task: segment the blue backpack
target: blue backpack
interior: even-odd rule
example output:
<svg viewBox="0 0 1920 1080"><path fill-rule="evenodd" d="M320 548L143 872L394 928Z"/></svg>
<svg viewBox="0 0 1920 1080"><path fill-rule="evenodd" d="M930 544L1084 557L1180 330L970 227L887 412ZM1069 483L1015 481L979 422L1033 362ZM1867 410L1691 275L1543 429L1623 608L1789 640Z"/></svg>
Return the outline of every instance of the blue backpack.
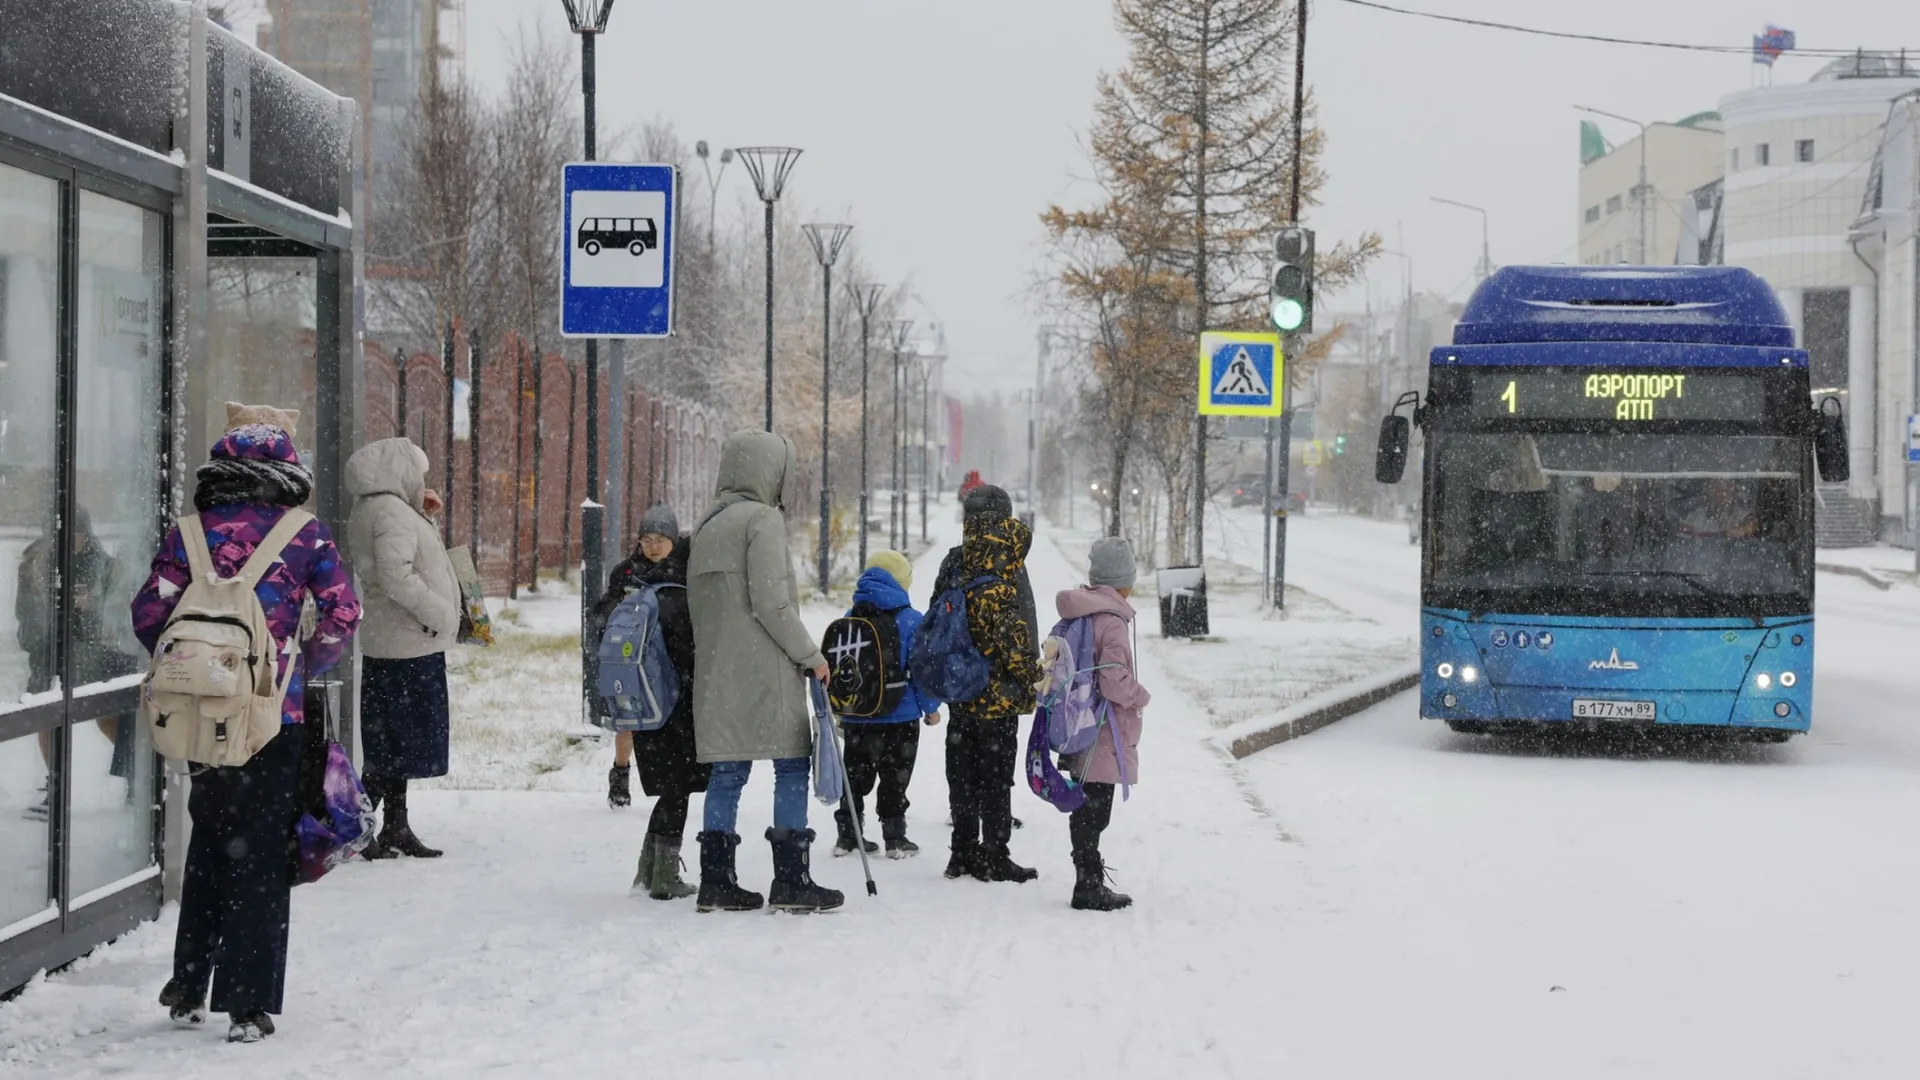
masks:
<svg viewBox="0 0 1920 1080"><path fill-rule="evenodd" d="M680 680L667 649L659 620L659 591L670 588L683 589L682 585L658 582L629 593L611 613L599 645L596 689L605 714L615 731L654 731L664 726L677 705L681 691Z"/></svg>
<svg viewBox="0 0 1920 1080"><path fill-rule="evenodd" d="M992 665L972 640L967 613L967 590L995 579L982 576L937 596L918 630L909 658L909 668L911 681L936 699L950 703L970 701L984 693L991 681Z"/></svg>

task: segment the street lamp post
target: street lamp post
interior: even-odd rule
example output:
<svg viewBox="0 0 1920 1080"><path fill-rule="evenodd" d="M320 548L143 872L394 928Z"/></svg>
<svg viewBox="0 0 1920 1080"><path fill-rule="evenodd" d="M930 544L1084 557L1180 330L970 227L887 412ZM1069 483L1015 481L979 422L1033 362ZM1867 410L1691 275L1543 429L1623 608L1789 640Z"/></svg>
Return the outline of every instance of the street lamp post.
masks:
<svg viewBox="0 0 1920 1080"><path fill-rule="evenodd" d="M581 508L581 536L584 552L584 571L581 586L582 623L581 648L583 662L582 693L583 714L591 717L595 698L593 652L598 642L588 642L592 611L599 601L604 562L602 489L600 471L600 440L598 398L598 340L588 337L584 344L587 369L586 402L586 489ZM561 0L571 30L581 38L581 68L584 114L584 160L596 160L596 91L595 54L597 38L605 31L613 0Z"/></svg>
<svg viewBox="0 0 1920 1080"><path fill-rule="evenodd" d="M802 151L798 147L742 147L736 152L749 172L765 211L766 284L765 289L765 430L773 431L774 381L774 210L792 168Z"/></svg>
<svg viewBox="0 0 1920 1080"><path fill-rule="evenodd" d="M852 229L850 224L809 224L802 227L823 273L822 410L818 566L818 588L823 595L828 589L830 569L830 547L829 538L831 505L829 455L830 443L831 318L831 270Z"/></svg>
<svg viewBox="0 0 1920 1080"><path fill-rule="evenodd" d="M905 525L902 470L903 434L901 430L902 354L913 325L912 320L894 320L891 325L892 333L892 391L891 484L889 532L890 546L897 550L903 550L905 546Z"/></svg>
<svg viewBox="0 0 1920 1080"><path fill-rule="evenodd" d="M849 284L849 290L860 316L861 328L861 418L860 441L859 540L859 566L864 567L867 559L871 492L869 474L869 376L870 322L884 294L884 285L872 283Z"/></svg>
<svg viewBox="0 0 1920 1080"><path fill-rule="evenodd" d="M1640 132L1640 147L1638 171L1638 181L1635 192L1638 223L1637 264L1649 265L1649 234L1647 159L1648 125L1629 117L1585 106L1575 105L1576 110L1634 125Z"/></svg>
<svg viewBox="0 0 1920 1080"><path fill-rule="evenodd" d="M1488 215L1486 210L1480 207L1450 199L1436 196L1431 198L1435 202L1475 212L1482 217L1483 245L1482 255L1478 270L1479 277L1483 280L1491 276L1493 267L1490 257L1490 250L1488 236Z"/></svg>
<svg viewBox="0 0 1920 1080"><path fill-rule="evenodd" d="M934 373L934 357L924 357L922 364L922 404L919 434L920 489L919 497L921 541L926 544L929 539L928 509L930 462L930 395L931 383Z"/></svg>
<svg viewBox="0 0 1920 1080"><path fill-rule="evenodd" d="M703 167L709 187L709 222L708 239L710 252L714 246L718 186L723 178L726 166L731 163L734 157L734 151L729 148L723 148L719 155L720 168L717 174L713 169L709 159L710 152L708 143L703 139L696 143L695 152Z"/></svg>

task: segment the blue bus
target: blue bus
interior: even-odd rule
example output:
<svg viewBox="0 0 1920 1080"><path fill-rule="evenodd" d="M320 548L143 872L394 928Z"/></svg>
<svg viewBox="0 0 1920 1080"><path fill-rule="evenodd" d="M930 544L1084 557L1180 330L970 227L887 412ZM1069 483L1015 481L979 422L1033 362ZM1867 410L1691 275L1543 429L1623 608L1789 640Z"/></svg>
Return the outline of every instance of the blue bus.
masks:
<svg viewBox="0 0 1920 1080"><path fill-rule="evenodd" d="M1783 741L1810 727L1814 637L1814 475L1832 483L1847 478L1846 432L1838 401L1813 402L1807 358L1771 289L1750 271L1721 267L1515 267L1495 272L1472 296L1449 344L1432 350L1427 394L1406 393L1382 422L1375 477L1385 484L1401 481L1414 425L1423 432L1421 711L1460 732L1481 733L1543 725L1710 728L1756 741Z"/></svg>

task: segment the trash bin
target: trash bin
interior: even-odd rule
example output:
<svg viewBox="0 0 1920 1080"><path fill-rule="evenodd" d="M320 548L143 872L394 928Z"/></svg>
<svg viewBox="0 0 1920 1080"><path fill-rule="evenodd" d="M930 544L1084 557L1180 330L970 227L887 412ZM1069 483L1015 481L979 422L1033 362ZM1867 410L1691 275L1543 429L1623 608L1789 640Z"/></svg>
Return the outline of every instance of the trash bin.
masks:
<svg viewBox="0 0 1920 1080"><path fill-rule="evenodd" d="M1156 577L1163 637L1178 637L1189 638L1210 634L1204 569L1198 565L1157 568Z"/></svg>

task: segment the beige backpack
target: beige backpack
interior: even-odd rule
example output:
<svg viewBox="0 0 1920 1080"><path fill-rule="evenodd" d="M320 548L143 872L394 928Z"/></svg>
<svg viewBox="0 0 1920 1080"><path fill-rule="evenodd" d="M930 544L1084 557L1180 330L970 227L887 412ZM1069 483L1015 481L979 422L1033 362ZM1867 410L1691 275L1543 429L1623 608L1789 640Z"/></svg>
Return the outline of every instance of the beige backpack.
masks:
<svg viewBox="0 0 1920 1080"><path fill-rule="evenodd" d="M312 515L290 508L260 543L236 577L223 579L216 575L198 514L182 518L178 523L191 571L190 581L156 643L150 669L141 693L141 713L152 730L154 748L165 758L221 767L242 765L280 732L283 700L294 669L291 659L283 678L274 677L278 650L255 588Z"/></svg>

